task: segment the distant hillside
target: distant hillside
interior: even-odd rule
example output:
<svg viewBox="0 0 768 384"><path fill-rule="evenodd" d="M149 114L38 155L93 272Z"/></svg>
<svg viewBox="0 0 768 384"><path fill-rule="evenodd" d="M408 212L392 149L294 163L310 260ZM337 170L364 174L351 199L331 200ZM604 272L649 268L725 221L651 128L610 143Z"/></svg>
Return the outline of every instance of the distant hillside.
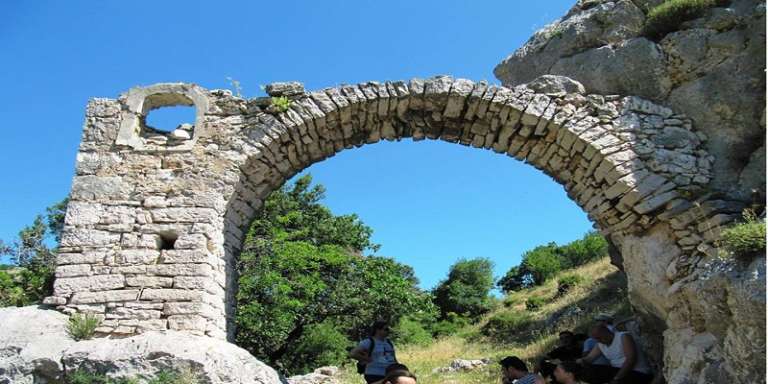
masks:
<svg viewBox="0 0 768 384"><path fill-rule="evenodd" d="M495 362L508 355L516 355L526 360L532 365L536 358L553 348L557 341L557 332L564 329L586 332L594 315L600 312L614 313L618 319L631 316L626 291L626 281L622 273L610 263L607 257L576 268L563 271L540 286L508 294L493 311L476 324L465 327L456 335L439 339L427 346L398 346L398 359L410 367L418 377L421 384L496 383L500 380L498 365L494 364L469 372L455 373L432 373L435 368L446 367L455 359L474 359L489 358ZM347 384L359 383L361 379L355 372L351 362L341 370L340 383ZM558 293L558 281L571 282L573 286L564 293Z"/></svg>

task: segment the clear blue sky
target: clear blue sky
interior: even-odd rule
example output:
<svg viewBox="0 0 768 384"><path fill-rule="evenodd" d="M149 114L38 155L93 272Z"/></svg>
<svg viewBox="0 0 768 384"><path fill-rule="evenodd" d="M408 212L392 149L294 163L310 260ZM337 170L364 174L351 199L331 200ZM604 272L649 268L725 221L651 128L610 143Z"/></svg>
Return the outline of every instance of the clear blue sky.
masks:
<svg viewBox="0 0 768 384"><path fill-rule="evenodd" d="M310 89L369 80L390 80L446 74L478 80L493 80L492 68L526 40L534 30L564 14L575 0L521 1L306 1L235 2L169 1L6 1L0 2L0 85L0 116L2 184L0 191L0 238L9 240L36 215L68 193L86 104L89 97L113 97L135 85L175 81L193 82L208 88L229 88L226 76L239 80L247 97L261 95L260 85L276 81L300 80ZM531 167L504 156L441 142L403 142L378 144L344 152L307 170L328 189L327 203L336 213L356 213L375 230L374 240L384 245L380 253L413 265L424 286L429 288L444 276L450 264L458 258L489 257L495 262L498 276L517 263L524 250L549 241L565 242L579 237L591 227L584 213L567 198L561 187Z"/></svg>

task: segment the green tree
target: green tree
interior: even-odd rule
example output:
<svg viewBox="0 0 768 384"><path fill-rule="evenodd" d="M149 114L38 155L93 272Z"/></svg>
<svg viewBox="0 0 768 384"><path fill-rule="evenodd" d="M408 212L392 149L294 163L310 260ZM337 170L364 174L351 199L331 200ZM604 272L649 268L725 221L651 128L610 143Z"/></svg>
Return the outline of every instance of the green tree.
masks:
<svg viewBox="0 0 768 384"><path fill-rule="evenodd" d="M596 232L590 231L581 238L559 247L553 241L546 245L538 246L524 253L520 264L511 268L497 283L498 287L506 292L515 291L541 284L562 270L576 267L601 258L608 256L608 242L603 236Z"/></svg>
<svg viewBox="0 0 768 384"><path fill-rule="evenodd" d="M531 273L525 265L519 265L517 266L513 266L503 277L498 280L497 285L502 291L507 292L516 291L528 288L534 285L533 277Z"/></svg>
<svg viewBox="0 0 768 384"><path fill-rule="evenodd" d="M443 318L452 312L456 314L475 318L489 311L491 306L489 298L489 293L494 283L492 262L484 257L470 260L461 259L451 266L447 279L440 282L433 292L435 304L439 307Z"/></svg>
<svg viewBox="0 0 768 384"><path fill-rule="evenodd" d="M312 177L308 174L297 179L292 186L286 185L271 194L265 202L249 230L246 246L251 246L259 240L280 241L302 241L317 245L331 244L339 246L352 252L359 253L368 250L376 253L381 246L371 241L373 230L361 222L356 214L335 216L328 208L319 202L325 197L325 189L321 184L311 187Z"/></svg>
<svg viewBox="0 0 768 384"><path fill-rule="evenodd" d="M585 234L582 238L571 242L559 248L558 251L564 259L564 266L568 268L573 268L604 257L608 255L608 244L605 238L597 232L592 231Z"/></svg>
<svg viewBox="0 0 768 384"><path fill-rule="evenodd" d="M354 215L334 216L328 208L320 204L325 192L321 185L311 187L311 177L305 175L290 186L285 186L271 194L266 200L263 209L249 229L238 264L239 288L237 295L237 343L261 359L289 373L295 373L313 366L330 363L328 359L341 359L346 355L337 353L341 344L345 349L365 333L367 326L375 320L384 319L396 324L401 316L415 313L435 311L428 294L418 289L418 283L411 268L384 257L363 256L364 250L375 251L379 247L370 240L372 231ZM320 353L323 349L316 345L325 335L329 337L328 353ZM317 334L328 327L333 327L335 333ZM346 343L340 342L337 334L344 335Z"/></svg>
<svg viewBox="0 0 768 384"><path fill-rule="evenodd" d="M63 225L67 199L46 208L46 215L37 215L31 224L21 229L16 240L12 244L7 244L0 239L0 256L10 257L11 267L0 270L0 306L19 306L28 305L39 302L52 293L53 274L57 249Z"/></svg>
<svg viewBox="0 0 768 384"><path fill-rule="evenodd" d="M540 285L545 281L553 276L562 269L562 264L561 259L558 253L558 247L554 242L543 246L538 246L531 250L526 252L523 256L523 266L529 271L535 285Z"/></svg>

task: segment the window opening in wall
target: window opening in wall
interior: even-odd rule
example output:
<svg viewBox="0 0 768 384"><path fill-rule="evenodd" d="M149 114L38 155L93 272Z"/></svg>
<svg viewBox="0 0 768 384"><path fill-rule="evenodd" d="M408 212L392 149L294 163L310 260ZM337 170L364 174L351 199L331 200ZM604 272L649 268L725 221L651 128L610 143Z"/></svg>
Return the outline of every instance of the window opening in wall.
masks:
<svg viewBox="0 0 768 384"><path fill-rule="evenodd" d="M187 139L191 138L193 127L195 121L196 113L194 106L179 105L175 106L162 107L149 111L144 122L147 130L165 134L178 135L177 139Z"/></svg>

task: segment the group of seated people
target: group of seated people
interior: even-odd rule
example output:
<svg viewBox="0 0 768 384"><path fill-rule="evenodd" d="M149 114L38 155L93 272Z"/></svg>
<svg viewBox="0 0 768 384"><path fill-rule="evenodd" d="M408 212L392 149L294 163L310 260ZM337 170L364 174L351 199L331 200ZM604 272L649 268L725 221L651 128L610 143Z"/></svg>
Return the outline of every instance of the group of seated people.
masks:
<svg viewBox="0 0 768 384"><path fill-rule="evenodd" d="M639 347L630 333L617 330L614 326L612 316L608 314L598 314L590 331L590 335L577 335L570 331L559 332L559 346L542 358L531 373L520 357L508 356L500 361L502 369L502 384L545 384L549 383L568 384L649 384L653 379L650 368ZM385 321L377 321L372 325L370 337L363 340L350 352L350 356L359 362L358 370L368 384L416 384L416 376L404 365L398 362L393 344L389 339L390 327Z"/></svg>
<svg viewBox="0 0 768 384"><path fill-rule="evenodd" d="M529 372L525 363L517 357L511 356L501 360L503 384L544 384L548 383L571 384L587 383L592 384L649 384L653 379L650 367L636 342L630 333L617 330L614 326L612 315L600 314L595 319L595 323L590 330L590 337L563 330L559 335L559 346L550 352L538 363L533 372Z"/></svg>

